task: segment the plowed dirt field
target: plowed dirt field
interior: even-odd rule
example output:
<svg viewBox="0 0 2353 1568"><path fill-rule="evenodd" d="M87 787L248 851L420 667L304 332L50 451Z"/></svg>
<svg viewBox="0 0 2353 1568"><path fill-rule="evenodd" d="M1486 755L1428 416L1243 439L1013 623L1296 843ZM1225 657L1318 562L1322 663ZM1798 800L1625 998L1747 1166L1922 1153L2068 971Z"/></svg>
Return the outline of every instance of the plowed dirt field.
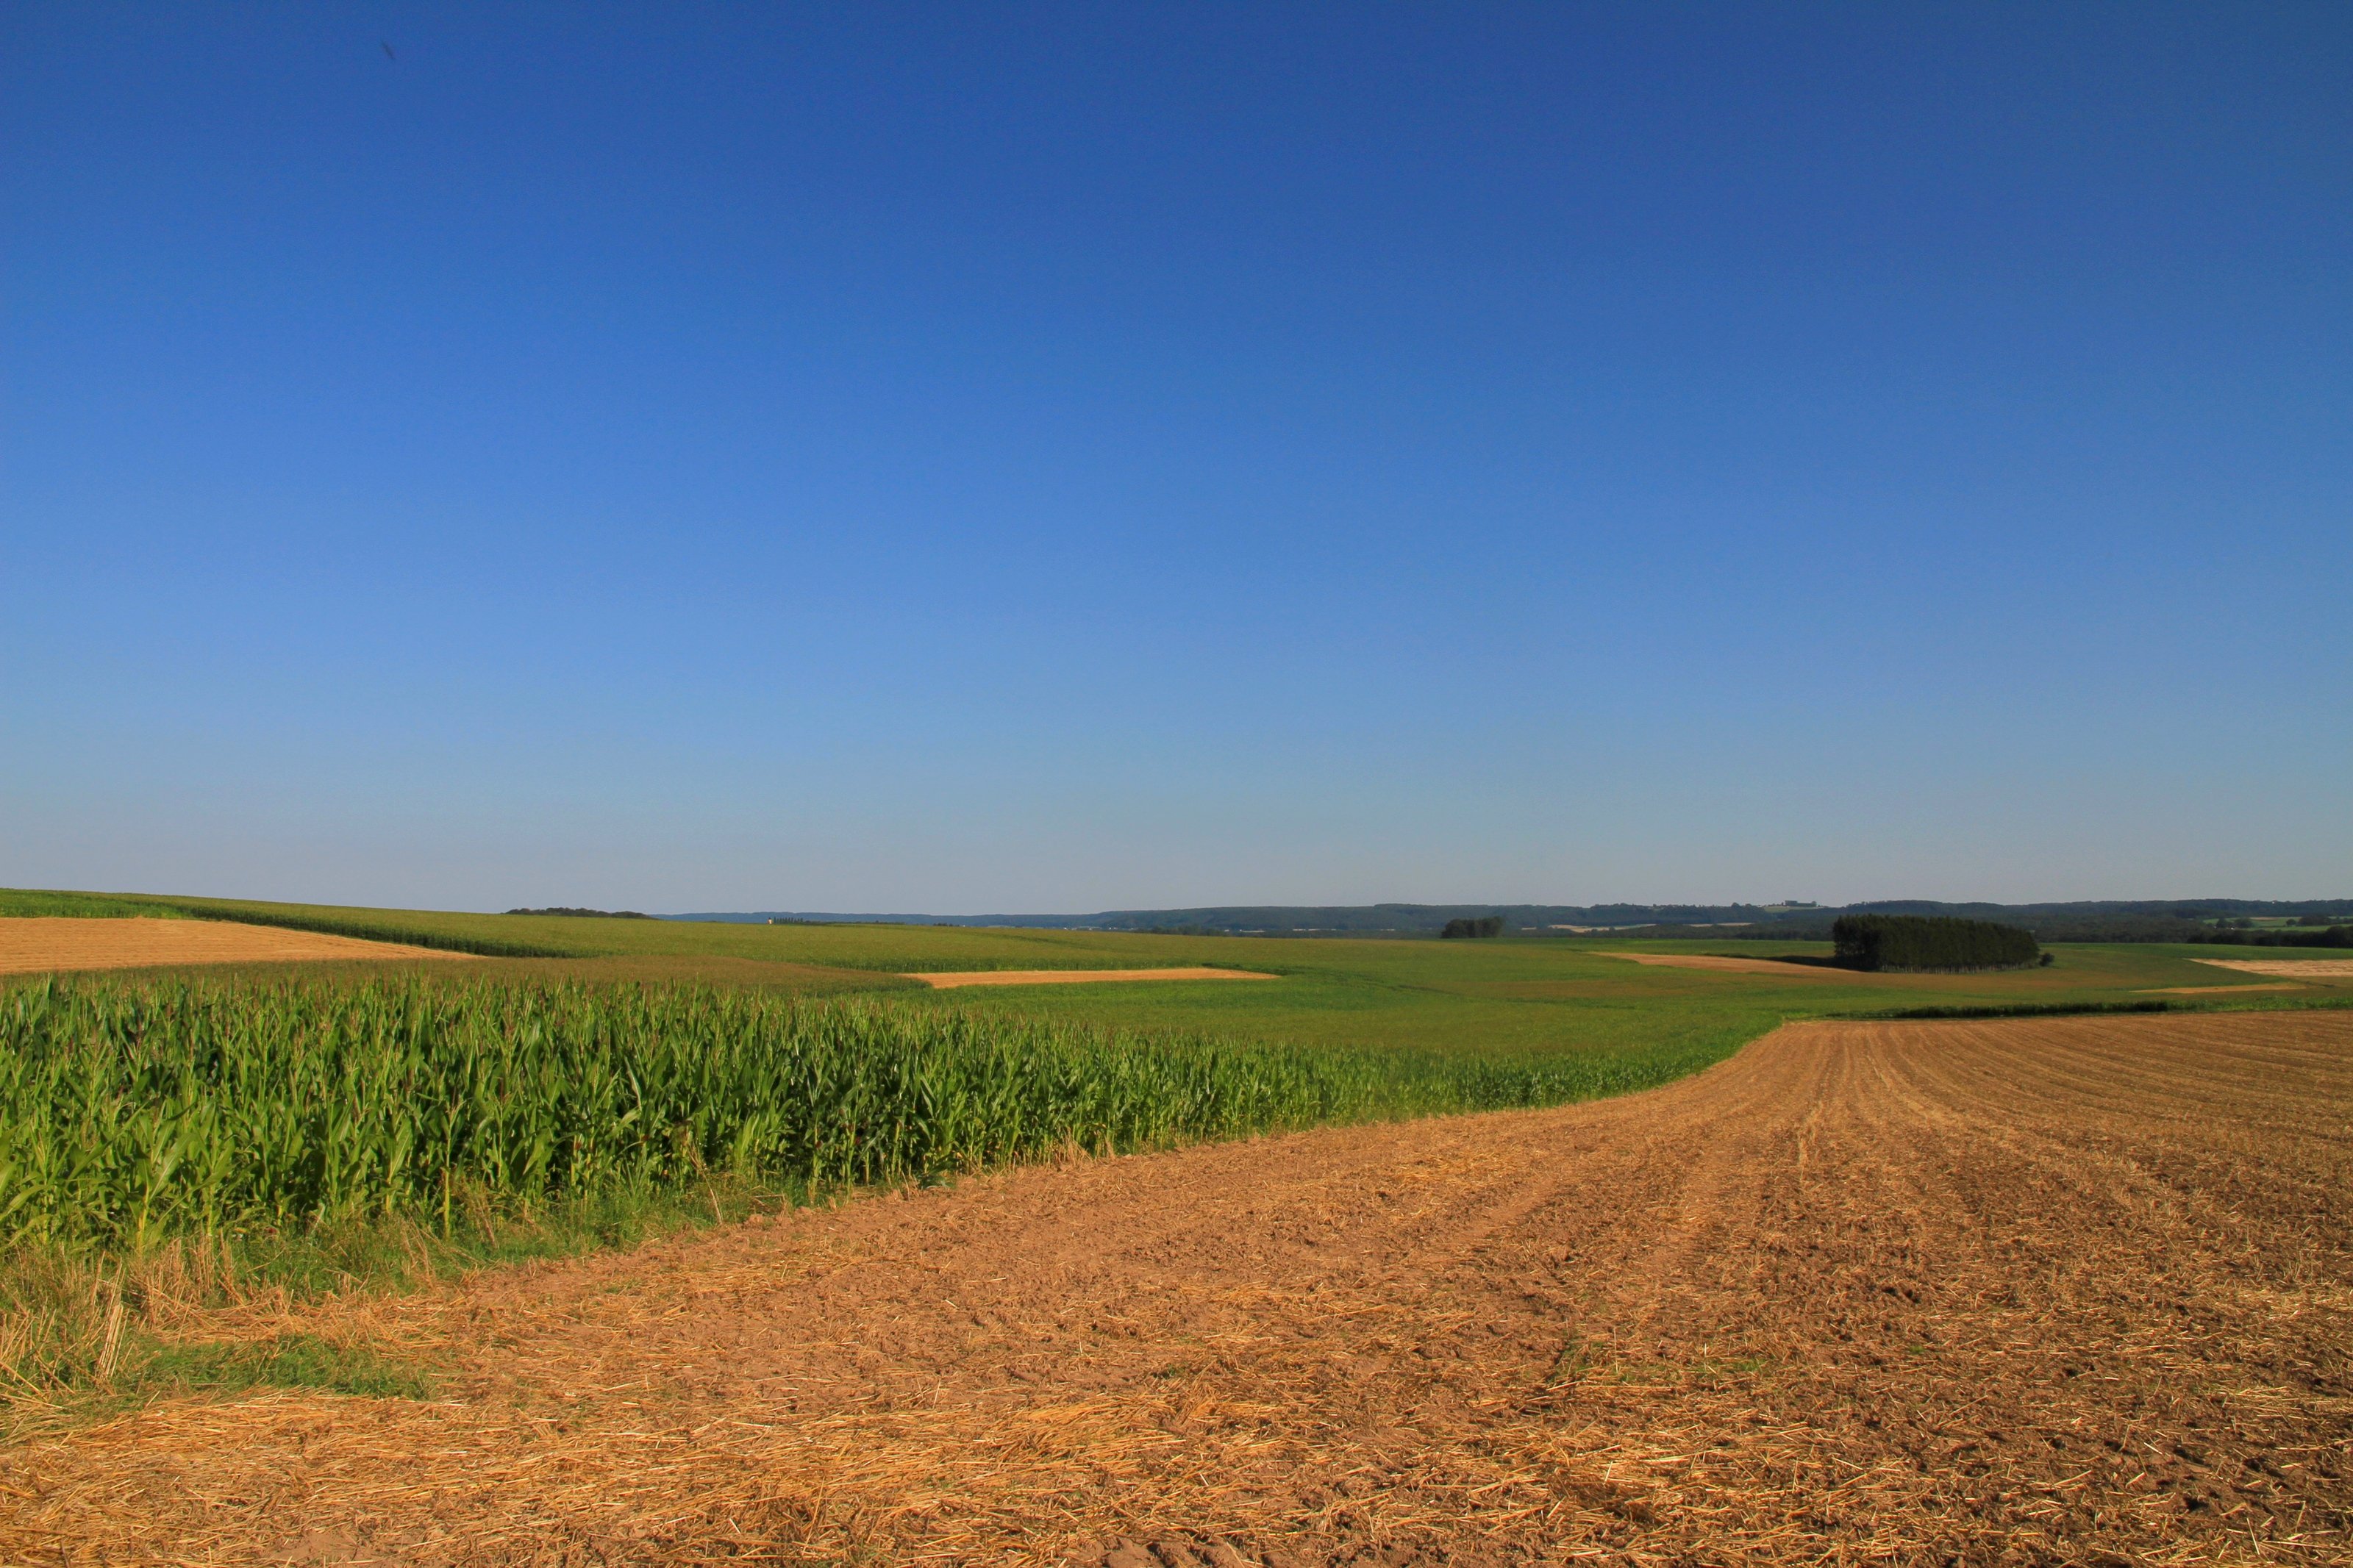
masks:
<svg viewBox="0 0 2353 1568"><path fill-rule="evenodd" d="M1343 1130L1024 1172L560 1265L490 1275L439 1294L244 1324L361 1337L444 1368L433 1402L292 1394L168 1405L7 1449L0 1474L0 1559L14 1562L701 1563L724 1561L1206 1563L2337 1563L2352 1559L2353 1013L2278 1014L1786 1027L1713 1070L1655 1092L1575 1108Z"/></svg>
<svg viewBox="0 0 2353 1568"><path fill-rule="evenodd" d="M464 961L470 955L309 931L223 921L171 919L0 917L0 973L100 970L153 966L291 961L447 959Z"/></svg>

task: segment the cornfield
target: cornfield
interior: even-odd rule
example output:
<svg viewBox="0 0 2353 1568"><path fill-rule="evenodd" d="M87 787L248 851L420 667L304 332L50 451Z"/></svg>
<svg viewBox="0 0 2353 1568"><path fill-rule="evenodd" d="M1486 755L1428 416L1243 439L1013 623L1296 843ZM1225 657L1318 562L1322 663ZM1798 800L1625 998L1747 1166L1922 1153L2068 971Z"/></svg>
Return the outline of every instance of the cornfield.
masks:
<svg viewBox="0 0 2353 1568"><path fill-rule="evenodd" d="M709 988L408 979L353 985L43 981L0 994L0 1242L142 1248L171 1237L279 1232L396 1215L448 1226L453 1193L515 1205L687 1185L717 1175L805 1190L915 1180L1045 1157L1066 1146L1120 1152L1341 1121L1552 1103L1648 1086L1702 1065L1719 1051L1506 1058L1329 1049L1108 1031L1060 1023L852 1000L814 1001Z"/></svg>

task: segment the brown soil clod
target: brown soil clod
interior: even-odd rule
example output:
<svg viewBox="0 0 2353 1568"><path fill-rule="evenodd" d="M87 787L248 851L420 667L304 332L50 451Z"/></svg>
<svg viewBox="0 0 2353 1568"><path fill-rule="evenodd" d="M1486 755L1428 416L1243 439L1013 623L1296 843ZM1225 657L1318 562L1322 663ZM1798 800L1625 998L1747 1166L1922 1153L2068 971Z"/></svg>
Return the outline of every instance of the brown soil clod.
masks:
<svg viewBox="0 0 2353 1568"><path fill-rule="evenodd" d="M328 1303L309 1327L369 1334L439 1363L436 1400L362 1400L295 1391L174 1401L0 1448L0 1562L255 1562L302 1532L413 1564L753 1560L1315 1567L1345 1563L2345 1563L2353 1541L2353 1013L2318 1012L1797 1025L1664 1089L1570 1108L1326 1131L1017 1173L591 1258L488 1274L423 1298Z"/></svg>

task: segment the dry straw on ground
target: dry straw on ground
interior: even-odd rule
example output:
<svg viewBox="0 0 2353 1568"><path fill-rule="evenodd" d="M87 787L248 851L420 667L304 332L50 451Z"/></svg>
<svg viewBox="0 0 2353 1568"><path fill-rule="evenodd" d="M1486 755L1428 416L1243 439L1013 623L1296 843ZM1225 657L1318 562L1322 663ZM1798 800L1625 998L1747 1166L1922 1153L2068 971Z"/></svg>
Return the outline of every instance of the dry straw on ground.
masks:
<svg viewBox="0 0 2353 1568"><path fill-rule="evenodd" d="M20 1438L0 1469L0 1561L36 1563L367 1561L410 1563L813 1562L1148 1563L2340 1563L2348 1560L2353 1430L2353 1015L2291 1014L1792 1026L1700 1077L1644 1095L1576 1108L1335 1131L1015 1173L575 1262L497 1274L423 1298L247 1311L205 1331L337 1336L444 1367L440 1396L418 1403L290 1394L164 1404L100 1426Z"/></svg>
<svg viewBox="0 0 2353 1568"><path fill-rule="evenodd" d="M0 973L86 971L156 966L297 961L446 959L466 962L468 955L414 946L234 922L173 919L0 917Z"/></svg>

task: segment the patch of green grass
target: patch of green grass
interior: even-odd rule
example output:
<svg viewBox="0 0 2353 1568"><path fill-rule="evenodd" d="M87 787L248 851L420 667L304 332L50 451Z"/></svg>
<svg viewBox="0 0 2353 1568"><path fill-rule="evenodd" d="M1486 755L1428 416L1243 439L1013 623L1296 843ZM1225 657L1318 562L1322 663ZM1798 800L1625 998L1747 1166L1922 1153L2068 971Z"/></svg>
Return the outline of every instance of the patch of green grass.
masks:
<svg viewBox="0 0 2353 1568"><path fill-rule="evenodd" d="M332 1342L310 1334L282 1333L262 1341L164 1342L136 1355L128 1372L126 1391L143 1394L194 1392L235 1393L259 1387L304 1388L363 1396L420 1399L431 1396L432 1380L423 1368L388 1359L369 1346Z"/></svg>
<svg viewBox="0 0 2353 1568"><path fill-rule="evenodd" d="M164 907L138 895L115 896L63 891L0 889L0 918L122 918L142 917L181 919L194 918L175 909Z"/></svg>
<svg viewBox="0 0 2353 1568"><path fill-rule="evenodd" d="M2160 999L2137 1001L2024 1003L1952 1006L1936 1005L1852 1013L1841 1016L1858 1019L1911 1020L1972 1019L2122 1014L2147 1014L2191 1010Z"/></svg>
<svg viewBox="0 0 2353 1568"><path fill-rule="evenodd" d="M1565 1340L1552 1364L1539 1381L1539 1387L1549 1390L1575 1382L1607 1357L1606 1348L1588 1342L1577 1334L1570 1333Z"/></svg>
<svg viewBox="0 0 2353 1568"><path fill-rule="evenodd" d="M134 1254L102 1247L19 1243L0 1252L0 1405L26 1412L106 1409L123 1399L192 1388L234 1389L272 1384L417 1396L430 1383L429 1371L363 1346L332 1345L297 1335L262 1342L185 1339L185 1326L222 1310L265 1310L333 1295L401 1291L480 1269L613 1247L839 1196L790 1186L768 1189L716 1177L699 1188L615 1194L504 1210L480 1191L465 1194L448 1232L405 1219L375 1219L291 1230L171 1238Z"/></svg>

